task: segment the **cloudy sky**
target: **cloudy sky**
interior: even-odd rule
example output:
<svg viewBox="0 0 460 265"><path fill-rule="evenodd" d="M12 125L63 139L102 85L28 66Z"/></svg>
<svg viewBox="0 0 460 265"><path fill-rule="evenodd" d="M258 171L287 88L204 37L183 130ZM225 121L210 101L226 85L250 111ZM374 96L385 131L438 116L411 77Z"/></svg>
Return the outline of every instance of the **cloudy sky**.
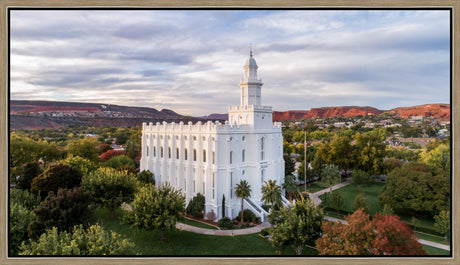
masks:
<svg viewBox="0 0 460 265"><path fill-rule="evenodd" d="M382 109L431 103L450 103L449 59L450 55L450 19L448 10L315 10L130 10L10 10L10 55L11 99L89 102L171 109L181 114L199 116L215 113L227 113L227 106L239 104L239 81L243 74L243 66L248 56L248 45L252 43L255 58L259 66L258 76L264 83L262 90L262 103L280 111L332 106L370 106Z"/></svg>

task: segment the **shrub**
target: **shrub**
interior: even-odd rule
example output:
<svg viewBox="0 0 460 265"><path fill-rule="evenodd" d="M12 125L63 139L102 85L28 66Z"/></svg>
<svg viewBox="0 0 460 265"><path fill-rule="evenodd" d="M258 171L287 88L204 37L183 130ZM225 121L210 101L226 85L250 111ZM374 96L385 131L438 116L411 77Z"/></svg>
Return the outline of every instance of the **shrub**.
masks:
<svg viewBox="0 0 460 265"><path fill-rule="evenodd" d="M82 225L75 226L72 233L68 233L65 231L59 232L57 228L54 227L41 235L38 241L29 240L29 242L22 244L20 248L21 250L20 255L73 255L71 256L82 255L98 256L107 255L132 255L135 244L124 238L119 234L113 231L107 232L98 224L90 226L88 229L84 229Z"/></svg>
<svg viewBox="0 0 460 265"><path fill-rule="evenodd" d="M99 148L99 153L100 155L110 150L114 150L113 149L111 146L111 145L104 143L103 143L99 145L98 150ZM103 140L105 140L104 138Z"/></svg>
<svg viewBox="0 0 460 265"><path fill-rule="evenodd" d="M212 209L210 213L209 211L206 215L206 216L209 221L214 221L216 219L216 215Z"/></svg>
<svg viewBox="0 0 460 265"><path fill-rule="evenodd" d="M193 197L191 201L189 203L186 208L186 213L189 215L196 217L203 217L204 206L205 202L205 198L202 194L198 193L195 197Z"/></svg>
<svg viewBox="0 0 460 265"><path fill-rule="evenodd" d="M230 218L226 217L221 218L218 222L218 225L221 229L228 230L233 228L233 222Z"/></svg>
<svg viewBox="0 0 460 265"><path fill-rule="evenodd" d="M257 220L257 216L250 210L249 209L245 209L244 211L243 209L243 220L247 222L252 222L256 223ZM241 216L241 210L238 214L238 216ZM260 218L259 219L260 221Z"/></svg>
<svg viewBox="0 0 460 265"><path fill-rule="evenodd" d="M25 207L17 203L12 203L10 206L10 216L9 222L10 220L9 244L10 250L12 254L16 254L21 243L22 242L27 239L28 233L28 227L29 223L35 219L35 215L32 210Z"/></svg>
<svg viewBox="0 0 460 265"><path fill-rule="evenodd" d="M153 177L153 173L152 173L148 170L142 170L137 176L138 181L140 181L141 183L150 184L148 183L155 185L155 181Z"/></svg>

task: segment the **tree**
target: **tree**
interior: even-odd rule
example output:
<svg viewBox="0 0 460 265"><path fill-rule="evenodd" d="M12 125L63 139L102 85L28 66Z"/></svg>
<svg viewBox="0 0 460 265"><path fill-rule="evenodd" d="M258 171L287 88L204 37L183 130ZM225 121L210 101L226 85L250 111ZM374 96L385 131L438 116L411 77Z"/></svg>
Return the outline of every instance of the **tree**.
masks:
<svg viewBox="0 0 460 265"><path fill-rule="evenodd" d="M271 205L271 208L274 209L275 205L280 205L282 200L282 191L280 186L276 184L276 180L268 180L268 183L266 180L264 183L261 190L262 192L262 196L261 200L267 205Z"/></svg>
<svg viewBox="0 0 460 265"><path fill-rule="evenodd" d="M296 255L301 255L305 245L313 241L321 235L321 224L323 217L322 210L317 206L308 198L301 197L291 208L282 208L278 213L271 213L277 216L274 218L270 218L273 226L271 230L272 245L279 250L289 246L293 246Z"/></svg>
<svg viewBox="0 0 460 265"><path fill-rule="evenodd" d="M287 175L286 174L284 183L282 185L283 188L286 192L287 193L290 200L292 199L292 194L296 192L298 189L298 183L293 175Z"/></svg>
<svg viewBox="0 0 460 265"><path fill-rule="evenodd" d="M39 206L39 205L41 201L40 197L27 191L28 190L16 189L10 189L9 197L10 199L10 204L16 203L26 208L31 210Z"/></svg>
<svg viewBox="0 0 460 265"><path fill-rule="evenodd" d="M332 196L330 204L332 208L333 208L338 211L337 212L343 208L344 204L344 199L342 195L338 192L334 192Z"/></svg>
<svg viewBox="0 0 460 265"><path fill-rule="evenodd" d="M111 216L113 219L115 210L123 202L132 200L133 195L137 188L137 179L132 175L128 175L123 172L110 168L100 168L95 171L83 177L82 182L82 187L91 193L94 199L100 204L111 209Z"/></svg>
<svg viewBox="0 0 460 265"><path fill-rule="evenodd" d="M35 219L35 215L32 210L25 207L18 203L10 203L9 225L9 234L8 239L9 245L9 249L13 255L17 254L18 248L24 240L26 240L28 236L28 231L27 229L29 224Z"/></svg>
<svg viewBox="0 0 460 265"><path fill-rule="evenodd" d="M99 158L104 162L105 162L110 159L116 156L123 155L125 155L125 151L121 150L108 150L100 155Z"/></svg>
<svg viewBox="0 0 460 265"><path fill-rule="evenodd" d="M444 235L446 240L447 240L447 235L451 229L450 218L450 211L446 211L444 210L434 217L435 221L435 225L434 225L436 229L440 234Z"/></svg>
<svg viewBox="0 0 460 265"><path fill-rule="evenodd" d="M315 242L320 255L358 255L362 256L375 255L426 255L427 253L423 250L422 246L417 240L412 230L408 227L406 223L399 220L399 217L388 215L382 216L377 213L371 222L369 215L365 213L361 208L345 218L348 224L338 221L334 223L328 221L324 221L322 226L323 232L322 237Z"/></svg>
<svg viewBox="0 0 460 265"><path fill-rule="evenodd" d="M121 145L126 143L130 136L128 130L126 129L119 128L114 134L114 135L116 138L116 143L117 145Z"/></svg>
<svg viewBox="0 0 460 265"><path fill-rule="evenodd" d="M386 147L384 142L385 138L385 131L382 129L376 129L365 133L355 133L354 139L356 140L355 149L358 150L357 157L357 168L366 171L370 174L381 174L383 170L383 160L386 154Z"/></svg>
<svg viewBox="0 0 460 265"><path fill-rule="evenodd" d="M223 193L222 202L222 218L226 217L225 216L225 207L226 209L225 200L225 196Z"/></svg>
<svg viewBox="0 0 460 265"><path fill-rule="evenodd" d="M385 160L383 165L384 167L384 173L387 175L396 168L399 168L405 163L399 159L391 158L389 158Z"/></svg>
<svg viewBox="0 0 460 265"><path fill-rule="evenodd" d="M421 154L421 162L423 162L427 164L428 165L443 169L443 170L451 172L450 171L450 155L451 153L449 144L441 144L429 151L425 152Z"/></svg>
<svg viewBox="0 0 460 265"><path fill-rule="evenodd" d="M383 216L376 213L372 222L376 235L375 241L373 242L373 246L376 250L374 255L427 255L426 250L425 252L415 236L413 231L409 228L405 222L401 221L398 216L388 215Z"/></svg>
<svg viewBox="0 0 460 265"><path fill-rule="evenodd" d="M370 176L367 172L360 170L356 170L352 172L352 181L358 185L369 185L372 181L372 176Z"/></svg>
<svg viewBox="0 0 460 265"><path fill-rule="evenodd" d="M16 186L21 189L29 190L33 179L42 173L42 171L38 162L34 161L32 162L28 162L22 165L21 168L21 173L19 177L16 181Z"/></svg>
<svg viewBox="0 0 460 265"><path fill-rule="evenodd" d="M92 201L92 197L89 193L84 191L79 187L76 187L72 189L59 189L57 193L51 192L49 194L46 198L34 212L36 219L28 226L29 233L38 237L41 234L47 229L54 227L57 227L61 231L71 231L74 225L81 224L85 226L93 219L93 210L89 206Z"/></svg>
<svg viewBox="0 0 460 265"><path fill-rule="evenodd" d="M422 163L410 162L399 168L394 169L386 178L386 184L382 189L379 196L379 205L389 204L396 212L417 212L421 214L428 214L432 216L437 214L443 210L449 210L450 202L450 174L440 169L434 168Z"/></svg>
<svg viewBox="0 0 460 265"><path fill-rule="evenodd" d="M91 161L96 162L98 159L99 150L98 147L100 143L99 142L96 138L86 137L85 138L76 140L72 140L68 143L66 147L67 151L75 156L79 156L87 159Z"/></svg>
<svg viewBox="0 0 460 265"><path fill-rule="evenodd" d="M354 201L352 209L354 210L352 211L360 210L358 209L362 209L365 211L363 212L369 213L369 208L367 204L367 202L363 194L362 189L359 194L356 197Z"/></svg>
<svg viewBox="0 0 460 265"><path fill-rule="evenodd" d="M250 196L252 191L250 187L250 186L246 180L241 180L240 183L236 184L235 193L235 195L239 198L241 198L241 223L243 223L243 219L244 201L245 198Z"/></svg>
<svg viewBox="0 0 460 265"><path fill-rule="evenodd" d="M355 154L353 147L351 144L351 138L345 135L340 136L335 134L330 142L326 141L322 143L318 146L317 151L315 156L319 156L324 163L338 165L339 169L347 170L351 168L356 163Z"/></svg>
<svg viewBox="0 0 460 265"><path fill-rule="evenodd" d="M195 217L203 217L203 213L205 204L205 198L202 194L198 193L197 194L197 195L192 198L186 208L186 213Z"/></svg>
<svg viewBox="0 0 460 265"><path fill-rule="evenodd" d="M125 155L121 155L113 157L112 158L105 162L105 166L108 167L114 168L115 169L119 169L124 166L129 166L133 168L135 168L135 164L134 161Z"/></svg>
<svg viewBox="0 0 460 265"><path fill-rule="evenodd" d="M295 162L289 155L285 155L284 157L285 165L285 176L289 175L293 172L295 171Z"/></svg>
<svg viewBox="0 0 460 265"><path fill-rule="evenodd" d="M58 228L54 227L41 235L38 241L29 240L29 242L21 244L19 255L31 255L64 256L72 255L73 256L78 256L82 255L87 256L116 255L132 255L135 244L124 238L119 234L113 231L107 232L98 224L95 224L86 229L81 225L74 227L72 234L65 231L58 232Z"/></svg>
<svg viewBox="0 0 460 265"><path fill-rule="evenodd" d="M321 175L322 181L328 185L329 185L330 191L330 200L332 196L332 187L335 183L340 182L340 177L339 170L337 166L332 164L327 164L323 167Z"/></svg>
<svg viewBox="0 0 460 265"><path fill-rule="evenodd" d="M126 143L126 154L129 158L134 159L138 156L139 152L139 151L138 147L137 149L135 144L132 140L128 140Z"/></svg>
<svg viewBox="0 0 460 265"><path fill-rule="evenodd" d="M157 188L150 184L142 187L135 195L132 204L132 211L125 211L126 219L132 222L134 227L145 228L143 229L151 230L155 228L159 229L161 234L160 240L164 242L164 230L174 228L177 221L180 216L180 212L185 211L185 199L181 192L173 188L167 183Z"/></svg>
<svg viewBox="0 0 460 265"><path fill-rule="evenodd" d="M44 198L48 195L48 192L53 191L55 194L59 188L70 189L80 184L82 176L80 171L69 166L61 164L54 164L49 167L41 174L38 177L34 178L31 184L31 192L36 194L40 194L41 197Z"/></svg>
<svg viewBox="0 0 460 265"><path fill-rule="evenodd" d="M389 205L387 204L386 203L381 211L381 215L394 215L394 211L393 208Z"/></svg>
<svg viewBox="0 0 460 265"><path fill-rule="evenodd" d="M77 156L73 156L71 153L66 159L58 161L57 163L70 166L71 167L80 171L82 175L86 175L91 172L97 169L97 167L95 163L87 159Z"/></svg>
<svg viewBox="0 0 460 265"><path fill-rule="evenodd" d="M145 184L149 184L155 185L155 181L153 177L153 173L152 173L148 170L142 170L137 176L138 181Z"/></svg>
<svg viewBox="0 0 460 265"><path fill-rule="evenodd" d="M99 155L100 155L110 150L113 150L112 146L109 144L103 143L98 146L99 151ZM105 138L104 137L103 141L100 142L103 142Z"/></svg>

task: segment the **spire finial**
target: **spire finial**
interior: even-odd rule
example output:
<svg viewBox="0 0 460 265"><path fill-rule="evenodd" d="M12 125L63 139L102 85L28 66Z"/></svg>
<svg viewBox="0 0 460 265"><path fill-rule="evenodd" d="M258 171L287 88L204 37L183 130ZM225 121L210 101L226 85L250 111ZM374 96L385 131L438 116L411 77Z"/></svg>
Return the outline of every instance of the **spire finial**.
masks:
<svg viewBox="0 0 460 265"><path fill-rule="evenodd" d="M249 49L250 53L250 57L252 57L252 45L250 42Z"/></svg>

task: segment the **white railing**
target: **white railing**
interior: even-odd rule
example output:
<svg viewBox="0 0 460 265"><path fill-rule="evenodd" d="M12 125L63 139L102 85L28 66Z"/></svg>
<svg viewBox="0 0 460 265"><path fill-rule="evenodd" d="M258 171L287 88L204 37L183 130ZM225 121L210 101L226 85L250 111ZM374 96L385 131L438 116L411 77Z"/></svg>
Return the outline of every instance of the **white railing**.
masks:
<svg viewBox="0 0 460 265"><path fill-rule="evenodd" d="M283 205L288 208L291 208L292 207L291 203L285 196L281 196Z"/></svg>
<svg viewBox="0 0 460 265"><path fill-rule="evenodd" d="M267 216L268 216L268 212L267 212L260 206L249 198L245 198L244 202L245 202L246 207L252 211L256 216L260 217L261 221L263 222L265 221Z"/></svg>

